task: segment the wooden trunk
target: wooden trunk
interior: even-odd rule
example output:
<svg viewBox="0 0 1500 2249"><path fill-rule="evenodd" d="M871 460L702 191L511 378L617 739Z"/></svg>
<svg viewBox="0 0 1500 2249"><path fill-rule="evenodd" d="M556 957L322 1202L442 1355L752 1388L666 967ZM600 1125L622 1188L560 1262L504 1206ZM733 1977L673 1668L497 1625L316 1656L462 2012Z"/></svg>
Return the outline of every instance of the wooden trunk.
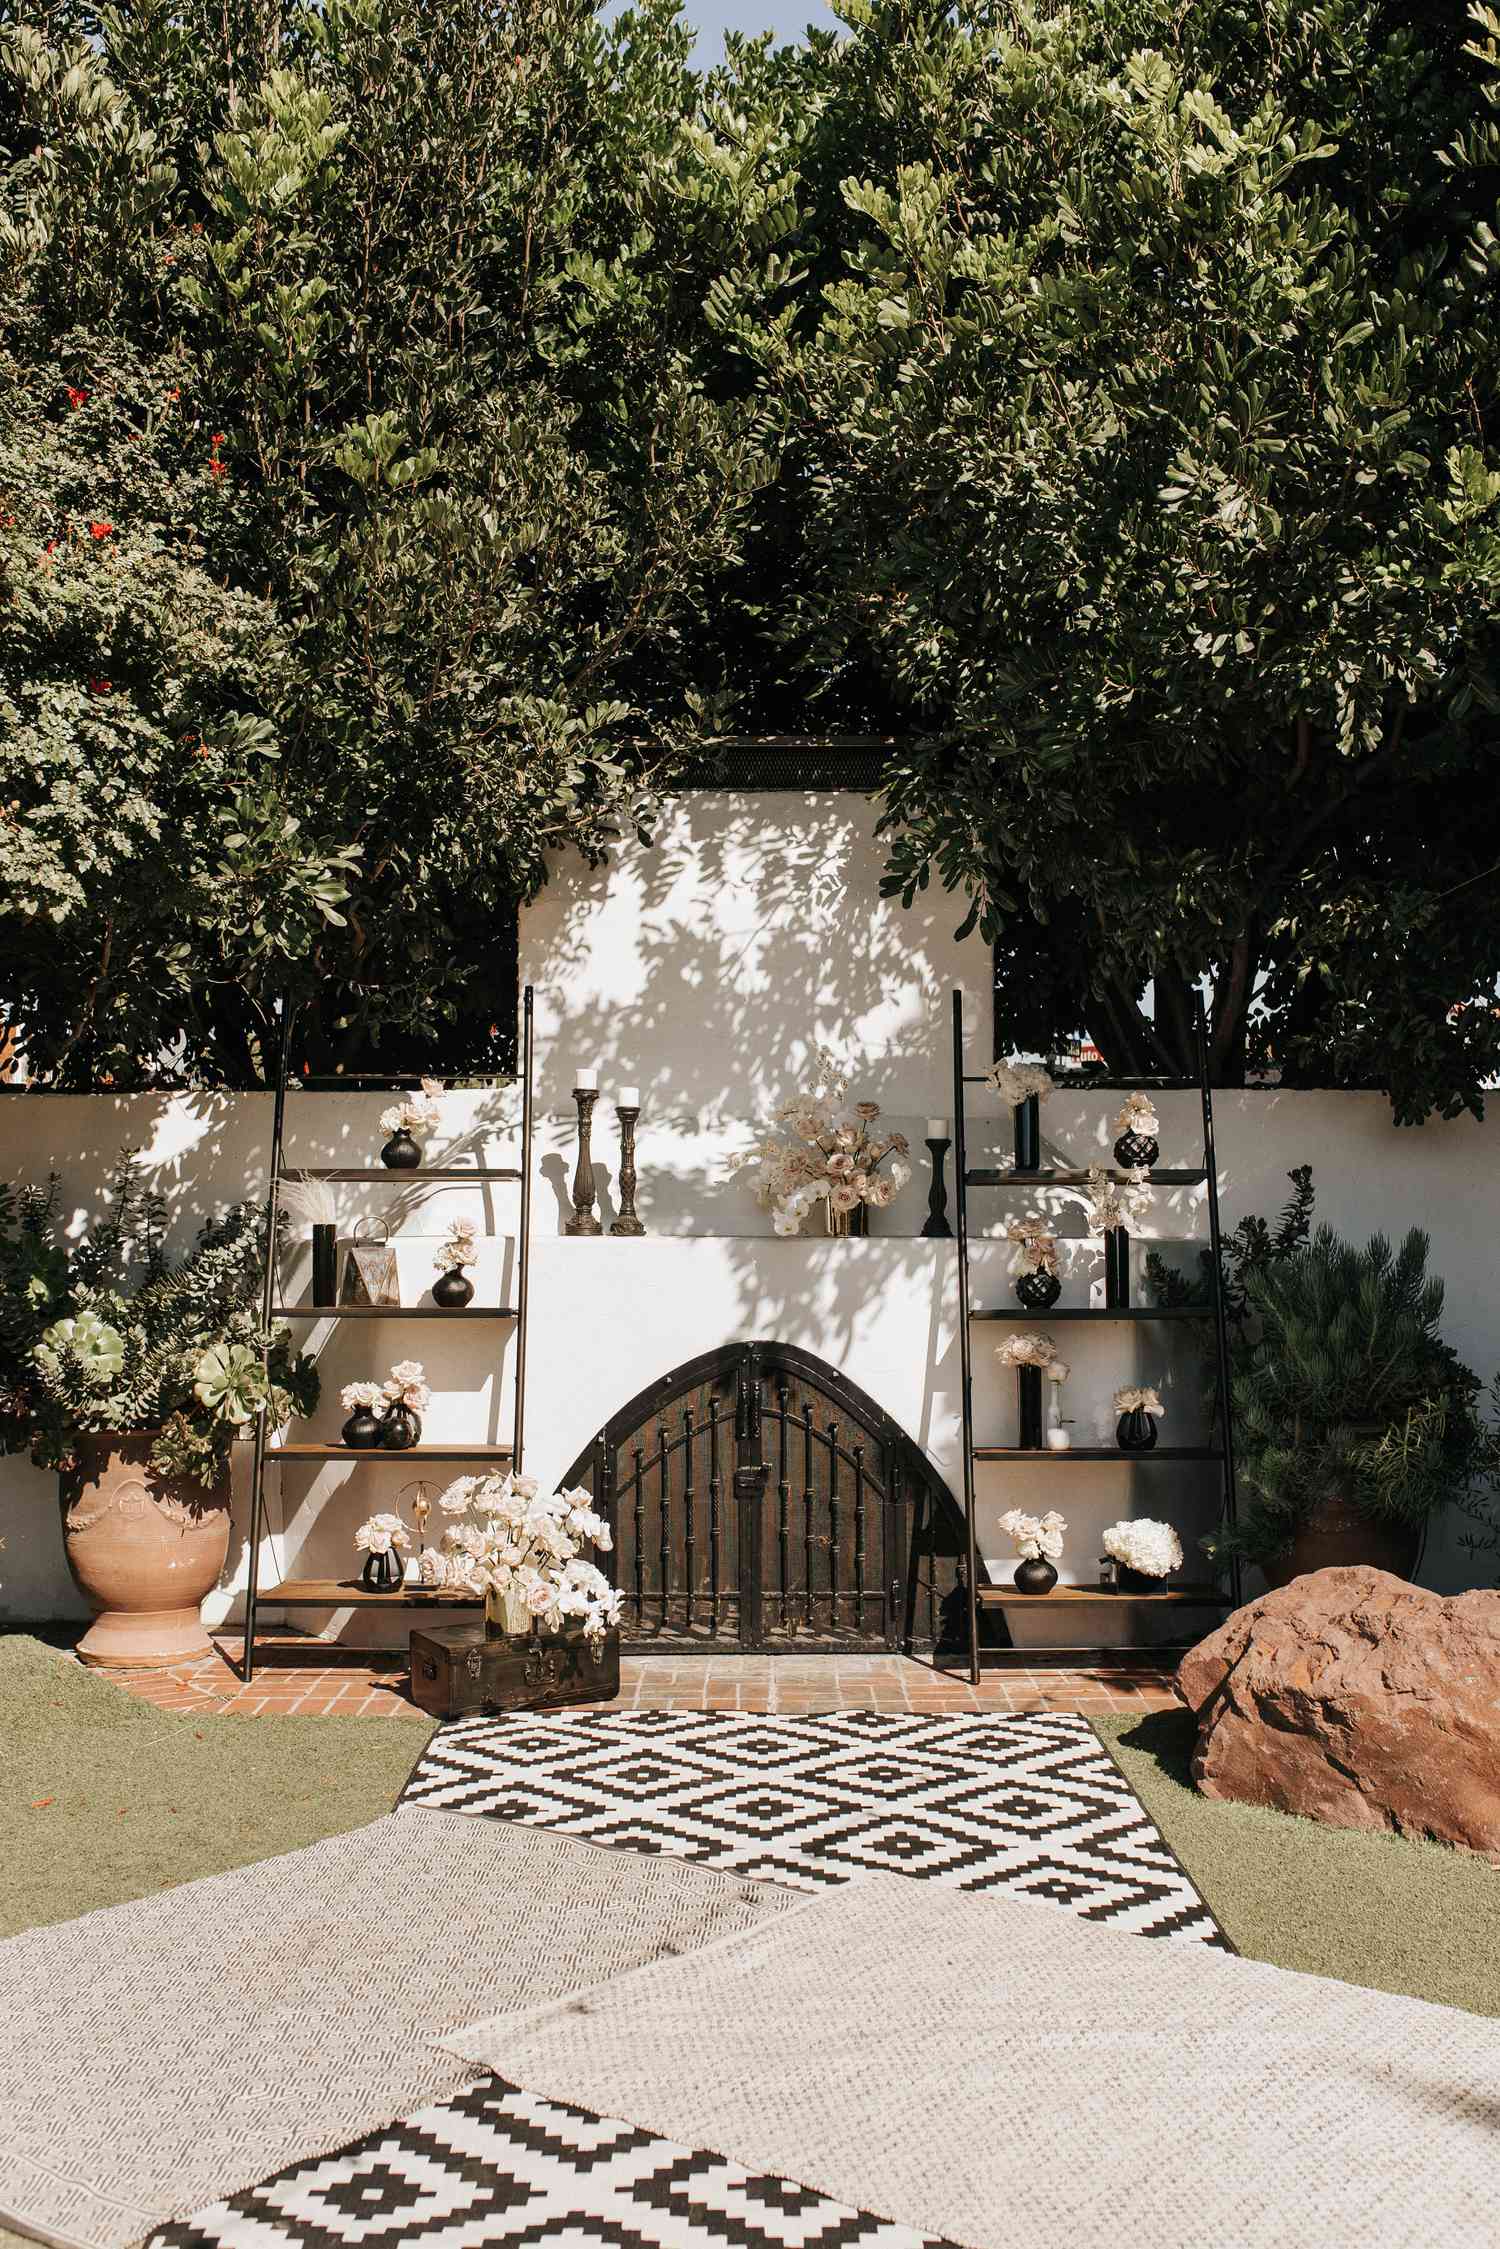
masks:
<svg viewBox="0 0 1500 2249"><path fill-rule="evenodd" d="M536 1710L616 1699L620 1681L619 1635L614 1631L592 1645L581 1630L525 1636L487 1636L483 1622L428 1624L412 1631L410 1639L411 1694L417 1706L432 1716L447 1720L488 1710Z"/></svg>

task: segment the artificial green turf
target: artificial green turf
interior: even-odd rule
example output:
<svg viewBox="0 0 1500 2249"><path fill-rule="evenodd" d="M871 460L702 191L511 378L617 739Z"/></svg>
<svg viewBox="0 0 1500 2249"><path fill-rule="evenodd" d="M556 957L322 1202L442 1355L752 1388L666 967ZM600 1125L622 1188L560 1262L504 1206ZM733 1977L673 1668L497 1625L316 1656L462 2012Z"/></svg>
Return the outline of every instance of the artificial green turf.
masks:
<svg viewBox="0 0 1500 2249"><path fill-rule="evenodd" d="M1198 1794L1189 1777L1196 1722L1186 1711L1095 1720L1094 1727L1199 1888L1231 1941L1246 1955L1289 1968L1447 2004L1488 2015L1500 2015L1500 1870L1474 1854L1427 1842L1335 1828L1268 1810L1211 1801Z"/></svg>
<svg viewBox="0 0 1500 2249"><path fill-rule="evenodd" d="M389 1810L434 1726L427 1718L227 1717L162 1713L28 1634L0 1637L0 1936L54 1922L291 1850L369 1822Z"/></svg>

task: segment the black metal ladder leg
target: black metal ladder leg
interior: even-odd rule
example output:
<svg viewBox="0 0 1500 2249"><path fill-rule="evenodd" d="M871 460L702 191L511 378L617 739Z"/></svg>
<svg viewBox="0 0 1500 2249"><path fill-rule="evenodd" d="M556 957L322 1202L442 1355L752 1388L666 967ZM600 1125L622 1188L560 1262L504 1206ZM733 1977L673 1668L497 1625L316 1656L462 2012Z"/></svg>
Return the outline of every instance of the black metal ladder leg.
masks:
<svg viewBox="0 0 1500 2249"><path fill-rule="evenodd" d="M269 1340L277 1270L277 1228L284 1139L287 1068L294 1003L284 993L280 1002L281 1017L274 1102L261 1311L263 1371L269 1393ZM265 1518L264 1490L267 1444L268 1396L257 1413L254 1431L245 1624L242 1673L246 1685L253 1681L259 1588L259 1553Z"/></svg>
<svg viewBox="0 0 1500 2249"><path fill-rule="evenodd" d="M967 1557L966 1578L971 1684L978 1686L980 1675L977 1532L974 1475L974 1449L969 1284L963 1049L963 990L955 989L952 995L953 1029L957 1241L958 1245L958 1311L961 1376L961 1419L963 1458L963 1483Z"/></svg>
<svg viewBox="0 0 1500 2249"><path fill-rule="evenodd" d="M1221 1235L1206 1017L1201 991L1196 998L1195 1029L1198 1057L1209 1224L1219 1401L1220 1436L1223 1458L1223 1494L1225 1518L1231 1530L1238 1519L1228 1329L1221 1247ZM1243 1565L1237 1552L1230 1559L1231 1594L1236 1609L1243 1603Z"/></svg>

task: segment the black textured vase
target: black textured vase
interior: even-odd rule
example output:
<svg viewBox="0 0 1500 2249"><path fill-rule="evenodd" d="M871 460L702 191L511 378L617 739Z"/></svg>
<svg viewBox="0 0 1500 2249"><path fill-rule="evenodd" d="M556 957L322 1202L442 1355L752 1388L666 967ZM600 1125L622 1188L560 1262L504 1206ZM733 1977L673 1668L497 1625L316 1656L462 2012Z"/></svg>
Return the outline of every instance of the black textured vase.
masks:
<svg viewBox="0 0 1500 2249"><path fill-rule="evenodd" d="M1060 1294L1060 1279L1044 1268L1021 1273L1016 1279L1015 1292L1020 1304L1029 1311L1042 1312L1054 1305Z"/></svg>
<svg viewBox="0 0 1500 2249"><path fill-rule="evenodd" d="M380 1424L380 1445L383 1450L403 1451L419 1445L422 1432L422 1423L414 1411L399 1401L389 1406Z"/></svg>
<svg viewBox="0 0 1500 2249"><path fill-rule="evenodd" d="M370 1408L360 1407L351 1414L342 1427L341 1440L349 1449L362 1450L379 1449L382 1443L383 1422Z"/></svg>
<svg viewBox="0 0 1500 2249"><path fill-rule="evenodd" d="M1128 1130L1115 1141L1113 1151L1117 1164L1124 1170L1148 1168L1155 1164L1159 1154L1159 1144L1157 1139Z"/></svg>
<svg viewBox="0 0 1500 2249"><path fill-rule="evenodd" d="M337 1236L335 1225L318 1223L311 1228L312 1256L312 1301L315 1306L333 1307L337 1301Z"/></svg>
<svg viewBox="0 0 1500 2249"><path fill-rule="evenodd" d="M446 1309L461 1309L473 1301L474 1285L460 1269L454 1268L442 1273L433 1284L432 1295L435 1304Z"/></svg>
<svg viewBox="0 0 1500 2249"><path fill-rule="evenodd" d="M1153 1449L1157 1442L1157 1424L1155 1418L1143 1408L1138 1407L1121 1413L1117 1425L1117 1443L1122 1450L1143 1452Z"/></svg>
<svg viewBox="0 0 1500 2249"><path fill-rule="evenodd" d="M1041 1596L1051 1592L1058 1580L1057 1570L1050 1562L1040 1557L1023 1559L1016 1567L1013 1581L1017 1590L1028 1595Z"/></svg>
<svg viewBox="0 0 1500 2249"><path fill-rule="evenodd" d="M368 1590L376 1592L389 1592L397 1590L404 1581L404 1569L400 1558L393 1549L382 1553L368 1553L362 1573L362 1583Z"/></svg>
<svg viewBox="0 0 1500 2249"><path fill-rule="evenodd" d="M1131 1260L1130 1237L1124 1225L1106 1229L1104 1236L1105 1286L1105 1307L1122 1311L1130 1307Z"/></svg>
<svg viewBox="0 0 1500 2249"><path fill-rule="evenodd" d="M401 1128L396 1131L380 1149L381 1161L388 1168L395 1170L410 1170L420 1167L423 1152L408 1130Z"/></svg>

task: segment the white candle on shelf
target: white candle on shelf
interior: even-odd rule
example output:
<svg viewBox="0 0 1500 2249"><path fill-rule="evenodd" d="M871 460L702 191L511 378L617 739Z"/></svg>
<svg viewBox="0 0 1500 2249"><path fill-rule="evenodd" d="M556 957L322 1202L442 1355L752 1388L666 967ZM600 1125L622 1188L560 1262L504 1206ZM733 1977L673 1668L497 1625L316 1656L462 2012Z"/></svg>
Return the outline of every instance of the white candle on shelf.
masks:
<svg viewBox="0 0 1500 2249"><path fill-rule="evenodd" d="M620 1087L617 1098L617 1106L629 1108L639 1107L640 1103L639 1087L632 1085Z"/></svg>
<svg viewBox="0 0 1500 2249"><path fill-rule="evenodd" d="M575 1075L575 1091L597 1091L598 1075L597 1068L587 1068L579 1067Z"/></svg>
<svg viewBox="0 0 1500 2249"><path fill-rule="evenodd" d="M931 1139L944 1139L949 1137L949 1120L944 1117L928 1117L926 1127L926 1138Z"/></svg>

